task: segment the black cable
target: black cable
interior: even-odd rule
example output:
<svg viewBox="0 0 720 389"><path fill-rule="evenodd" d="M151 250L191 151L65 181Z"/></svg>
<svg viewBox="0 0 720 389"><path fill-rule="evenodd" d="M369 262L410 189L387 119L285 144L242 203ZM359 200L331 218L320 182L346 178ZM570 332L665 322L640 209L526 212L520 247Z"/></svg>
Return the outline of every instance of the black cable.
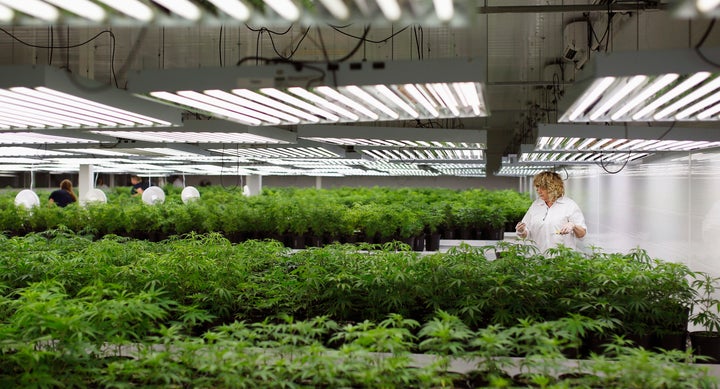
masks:
<svg viewBox="0 0 720 389"><path fill-rule="evenodd" d="M50 46L48 56L48 65L52 65L53 52L53 48L52 48L54 41L54 31L52 26L48 27L49 33L49 38Z"/></svg>
<svg viewBox="0 0 720 389"><path fill-rule="evenodd" d="M366 42L378 44L380 43L384 43L393 38L397 35L405 30L411 26L407 26L385 38L378 40L373 40L353 35L341 30L342 29L351 25L342 26L338 26L327 24L337 32L346 36L357 39L362 40Z"/></svg>
<svg viewBox="0 0 720 389"><path fill-rule="evenodd" d="M223 67L222 49L223 33L223 26L221 25L220 27L218 43L218 49L219 63L220 67Z"/></svg>
<svg viewBox="0 0 720 389"><path fill-rule="evenodd" d="M370 30L370 26L366 25L364 29L364 32L362 37L358 42L356 46L346 55L337 60L333 61L336 62L343 62L348 59L352 57L359 49L363 43L363 42L366 38Z"/></svg>
<svg viewBox="0 0 720 389"><path fill-rule="evenodd" d="M662 140L674 127L676 125L676 121L674 121L670 126L658 139L658 140Z"/></svg>
<svg viewBox="0 0 720 389"><path fill-rule="evenodd" d="M299 48L304 39L306 38L308 34L311 27L309 26L305 31L295 47L290 53L291 54L286 57L284 56L278 51L274 41L273 36L272 34L268 34L270 38L271 44L276 55L281 58L285 60L290 60L294 55Z"/></svg>
<svg viewBox="0 0 720 389"><path fill-rule="evenodd" d="M260 55L259 51L260 49L260 39L262 35L263 31L262 30L257 32L256 43L256 54L255 56L256 60L256 64L257 66L259 61Z"/></svg>
<svg viewBox="0 0 720 389"><path fill-rule="evenodd" d="M66 69L69 70L70 70L70 58L69 60L70 54L70 49L68 48L66 48ZM69 26L66 26L67 30L67 36L66 34L67 40L68 43L70 40L70 31ZM59 36L62 37L62 35Z"/></svg>
<svg viewBox="0 0 720 389"><path fill-rule="evenodd" d="M422 59L422 53L420 41L418 37L417 27L413 26L413 32L415 39L417 53L418 55L418 59Z"/></svg>
<svg viewBox="0 0 720 389"><path fill-rule="evenodd" d="M601 150L600 153L601 157L600 162L600 166L606 173L611 174L616 174L622 171L626 166L630 159L632 152L629 148L628 150L628 154L626 159L622 166L616 171L612 172L608 170L603 160L603 153ZM625 139L628 139L628 129L627 124L626 122L624 126L625 128ZM672 128L674 126L674 122L673 124L661 137L661 138L665 136Z"/></svg>
<svg viewBox="0 0 720 389"><path fill-rule="evenodd" d="M317 31L319 40L320 42L321 48L324 58L326 62L329 62L329 58L324 42L321 31L319 27L317 27Z"/></svg>
<svg viewBox="0 0 720 389"><path fill-rule="evenodd" d="M147 31L147 26L143 26L140 31L127 56L125 61L118 71L118 75L113 75L117 81L118 76L123 79L130 67L132 62L136 56L143 41L144 41ZM127 89L127 79L125 84L124 89ZM114 57L112 61L114 62Z"/></svg>
<svg viewBox="0 0 720 389"><path fill-rule="evenodd" d="M118 87L117 82L117 78L115 74L114 63L116 43L115 37L113 32L109 30L102 30L92 37L80 43L55 46L56 45L41 45L28 43L1 27L0 28L0 32L2 32L24 45L35 48L48 49L67 49L81 47L93 41L103 34L107 33L110 37L112 42L111 59L111 72L116 87Z"/></svg>
<svg viewBox="0 0 720 389"><path fill-rule="evenodd" d="M601 156L600 162L600 166L606 173L611 174L616 174L622 171L626 166L629 160L632 153L631 150L628 150L628 155L625 161L620 169L617 170L612 172L607 169L607 167L603 161L602 156L603 155L602 151L600 152Z"/></svg>
<svg viewBox="0 0 720 389"><path fill-rule="evenodd" d="M705 56L700 50L705 41L714 27L717 18L713 18L704 33L699 42L695 45L694 49L698 56L705 62L715 67L720 67L720 64L716 63Z"/></svg>
<svg viewBox="0 0 720 389"><path fill-rule="evenodd" d="M279 32L271 30L265 27L255 28L250 27L248 24L245 24L246 28L254 32L259 32L264 31L269 33L270 34L281 35L285 35L292 29L293 25L292 23L288 28L288 29L283 32Z"/></svg>

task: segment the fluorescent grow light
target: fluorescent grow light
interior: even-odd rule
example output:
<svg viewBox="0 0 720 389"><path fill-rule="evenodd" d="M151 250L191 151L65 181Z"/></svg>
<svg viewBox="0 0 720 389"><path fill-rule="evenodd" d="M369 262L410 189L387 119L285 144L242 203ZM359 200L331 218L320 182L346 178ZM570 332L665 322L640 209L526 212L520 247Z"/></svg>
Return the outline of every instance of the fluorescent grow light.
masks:
<svg viewBox="0 0 720 389"><path fill-rule="evenodd" d="M0 69L0 129L88 128L111 128L169 126L180 124L180 111L160 104L151 104L123 91L84 78L80 78L60 69L48 66L7 66Z"/></svg>
<svg viewBox="0 0 720 389"><path fill-rule="evenodd" d="M487 148L487 134L486 130L462 129L442 129L442 130L423 128L393 127L382 127L338 125L303 125L297 127L297 137L301 138L326 143L348 146L406 147L441 148L474 148L483 150Z"/></svg>
<svg viewBox="0 0 720 389"><path fill-rule="evenodd" d="M565 125L539 124L538 129L538 137L534 150L538 152L599 152L604 153L621 152L655 152L688 151L720 147L720 134L714 129L704 128L607 126L599 125Z"/></svg>
<svg viewBox="0 0 720 389"><path fill-rule="evenodd" d="M368 1L324 0L317 2L305 2L297 0L264 0L260 1L230 0L191 1L187 0L69 0L0 0L4 4L18 14L16 22L31 24L51 22L64 24L95 25L106 23L129 25L149 22L157 25L186 26L198 23L231 25L251 21L263 24L300 21L307 26L323 22L351 21L360 25L367 24L379 25L392 23L434 25L448 25L461 26L469 24L475 11L474 3L464 0L372 0ZM14 16L11 12L8 20Z"/></svg>
<svg viewBox="0 0 720 389"><path fill-rule="evenodd" d="M462 60L443 60L321 64L295 64L281 63L262 66L247 66L216 68L152 70L141 71L129 79L128 89L140 96L180 108L252 126L314 124L350 122L367 122L488 116L483 89L484 61Z"/></svg>
<svg viewBox="0 0 720 389"><path fill-rule="evenodd" d="M682 50L630 52L619 52L595 56L578 78L578 82L569 91L568 99L560 103L567 106L558 122L661 122L684 121L720 121L720 73L717 68L703 59L694 49ZM702 49L702 55L708 58L720 58L720 49Z"/></svg>

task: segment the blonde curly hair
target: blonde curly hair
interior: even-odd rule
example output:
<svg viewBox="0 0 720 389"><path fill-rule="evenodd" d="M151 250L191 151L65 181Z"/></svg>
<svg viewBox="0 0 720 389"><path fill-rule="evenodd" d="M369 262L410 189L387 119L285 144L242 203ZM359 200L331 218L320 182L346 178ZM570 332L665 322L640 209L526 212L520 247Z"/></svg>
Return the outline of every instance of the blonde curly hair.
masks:
<svg viewBox="0 0 720 389"><path fill-rule="evenodd" d="M533 181L535 188L541 187L547 190L550 201L554 201L563 196L565 192L564 183L560 175L554 172L550 171L545 171L535 175Z"/></svg>

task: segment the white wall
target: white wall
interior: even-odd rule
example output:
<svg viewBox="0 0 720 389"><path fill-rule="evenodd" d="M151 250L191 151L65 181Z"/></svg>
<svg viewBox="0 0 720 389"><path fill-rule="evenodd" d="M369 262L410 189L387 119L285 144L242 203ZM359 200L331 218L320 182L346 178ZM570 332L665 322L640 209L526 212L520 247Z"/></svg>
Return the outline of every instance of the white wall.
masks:
<svg viewBox="0 0 720 389"><path fill-rule="evenodd" d="M720 276L720 149L711 152L675 153L653 158L634 165L629 165L615 174L606 173L601 166L571 169L566 184L566 194L578 202L584 212L588 226L588 234L585 239L586 250L590 250L592 245L600 247L604 252L626 252L637 247L647 250L651 257L687 264L692 270L708 272ZM606 167L608 171L616 172L621 166L614 165Z"/></svg>

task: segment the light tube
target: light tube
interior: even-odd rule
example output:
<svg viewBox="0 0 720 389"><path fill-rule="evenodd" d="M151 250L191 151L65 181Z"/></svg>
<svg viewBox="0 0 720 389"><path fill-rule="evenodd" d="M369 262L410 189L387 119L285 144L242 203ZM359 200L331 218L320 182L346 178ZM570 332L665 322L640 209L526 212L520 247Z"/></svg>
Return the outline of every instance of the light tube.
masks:
<svg viewBox="0 0 720 389"><path fill-rule="evenodd" d="M9 8L3 5L0 5L0 21L4 22L8 22L12 20L14 16L14 12Z"/></svg>
<svg viewBox="0 0 720 389"><path fill-rule="evenodd" d="M685 80L666 93L661 96L632 116L633 120L639 120L645 117L657 108L701 82L712 74L708 72L699 72Z"/></svg>
<svg viewBox="0 0 720 389"><path fill-rule="evenodd" d="M220 90L206 90L204 93L215 98L227 101L231 103L246 107L256 111L282 119L292 124L297 124L301 121L297 117L289 115L274 109L240 97ZM280 124L279 121L274 124Z"/></svg>
<svg viewBox="0 0 720 389"><path fill-rule="evenodd" d="M633 146L635 146L643 142L644 142L644 140L638 139L635 139L631 140L626 140L626 142L616 148L617 150L634 149Z"/></svg>
<svg viewBox="0 0 720 389"><path fill-rule="evenodd" d="M153 11L148 6L137 0L96 0L122 13L139 21L148 22L153 19Z"/></svg>
<svg viewBox="0 0 720 389"><path fill-rule="evenodd" d="M56 113L52 111L41 110L31 105L15 104L16 100L0 97L0 110L10 113L16 111L22 115L29 115L33 117L42 119L44 117L48 117L50 120L59 122L63 126L73 126L80 127L84 125L91 125L94 123L89 123L85 121L79 121Z"/></svg>
<svg viewBox="0 0 720 389"><path fill-rule="evenodd" d="M587 138L578 145L577 148L578 150L582 150L588 147L588 145L596 141L596 138Z"/></svg>
<svg viewBox="0 0 720 389"><path fill-rule="evenodd" d="M418 102L434 117L439 117L439 112L435 108L416 87L415 85L411 84L407 84L403 86L406 91Z"/></svg>
<svg viewBox="0 0 720 389"><path fill-rule="evenodd" d="M626 141L625 139L616 139L611 142L604 147L603 146L603 150L611 150L615 148L618 145Z"/></svg>
<svg viewBox="0 0 720 389"><path fill-rule="evenodd" d="M226 110L237 112L243 115L266 121L275 125L280 124L280 119L249 109L240 107L225 101L194 91L179 91L177 94L184 97L210 105L219 107Z"/></svg>
<svg viewBox="0 0 720 389"><path fill-rule="evenodd" d="M599 139L591 148L590 146L590 150L597 150L601 148L604 145L612 140L613 139L606 138L602 138L604 139Z"/></svg>
<svg viewBox="0 0 720 389"><path fill-rule="evenodd" d="M717 104L711 108L707 110L706 110L698 115L698 119L701 120L707 119L716 114L720 111L720 104Z"/></svg>
<svg viewBox="0 0 720 389"><path fill-rule="evenodd" d="M20 1L16 0L0 0L0 3L4 4L9 7L26 14L50 22L54 22L59 18L60 14L56 8L42 1L36 0L24 0Z"/></svg>
<svg viewBox="0 0 720 389"><path fill-rule="evenodd" d="M439 20L444 22L448 21L452 19L454 15L453 0L433 0L433 4L435 9L435 12Z"/></svg>
<svg viewBox="0 0 720 389"><path fill-rule="evenodd" d="M406 112L413 118L418 118L419 116L418 112L416 111L396 94L385 85L376 85L375 89L387 98L397 105Z"/></svg>
<svg viewBox="0 0 720 389"><path fill-rule="evenodd" d="M63 126L60 122L55 122L40 119L34 116L26 115L22 115L17 112L5 112L0 109L0 122L4 123L12 127L26 128L33 127L41 128L50 127L61 127ZM0 108L3 106L0 103Z"/></svg>
<svg viewBox="0 0 720 389"><path fill-rule="evenodd" d="M86 0L44 0L47 2L87 19L97 22L103 21L106 16L104 9L96 4Z"/></svg>
<svg viewBox="0 0 720 389"><path fill-rule="evenodd" d="M263 2L279 15L286 20L291 21L297 21L300 17L300 11L296 5L292 1L288 0L263 0Z"/></svg>
<svg viewBox="0 0 720 389"><path fill-rule="evenodd" d="M235 19L242 21L248 20L250 16L250 9L242 2L238 0L207 0L221 10Z"/></svg>
<svg viewBox="0 0 720 389"><path fill-rule="evenodd" d="M245 89L233 89L232 92L237 95L260 103L295 116L299 117L314 123L319 122L319 118L313 115L308 114L305 112L288 105L269 98L261 94Z"/></svg>
<svg viewBox="0 0 720 389"><path fill-rule="evenodd" d="M20 123L20 127L27 128L32 126L40 128L51 127L61 128L66 126L62 121L57 118L52 118L40 113L28 110L20 110L15 106L10 106L14 109L8 110L3 109L11 105L0 103L0 114L5 118L4 122L15 122Z"/></svg>
<svg viewBox="0 0 720 389"><path fill-rule="evenodd" d="M357 86L354 85L343 88L353 94L367 103L373 106L387 115L393 119L399 119L399 114L391 109L371 95L364 90Z"/></svg>
<svg viewBox="0 0 720 389"><path fill-rule="evenodd" d="M376 0L378 5L386 19L390 21L397 21L401 16L401 10L397 1L395 0Z"/></svg>
<svg viewBox="0 0 720 389"><path fill-rule="evenodd" d="M353 121L356 121L360 119L357 115L321 97L302 88L298 87L292 87L287 89L288 91L298 96L332 110L340 114Z"/></svg>
<svg viewBox="0 0 720 389"><path fill-rule="evenodd" d="M636 149L639 150L646 150L653 146L659 142L658 140L645 140L637 145Z"/></svg>
<svg viewBox="0 0 720 389"><path fill-rule="evenodd" d="M642 75L632 77L626 84L619 88L615 88L609 95L599 108L595 109L593 113L590 116L590 120L594 121L603 115L622 99L647 80L647 76Z"/></svg>
<svg viewBox="0 0 720 389"><path fill-rule="evenodd" d="M569 117L569 121L573 121L579 117L591 104L595 102L600 95L613 83L616 77L606 77L597 80L596 79L586 93L582 96L580 102L574 110Z"/></svg>
<svg viewBox="0 0 720 389"><path fill-rule="evenodd" d="M345 3L341 0L319 0L325 7L336 19L345 20L350 16L350 12L348 8Z"/></svg>
<svg viewBox="0 0 720 389"><path fill-rule="evenodd" d="M696 2L696 6L699 11L703 13L708 13L714 10L720 5L720 0L697 0Z"/></svg>
<svg viewBox="0 0 720 389"><path fill-rule="evenodd" d="M549 143L549 149L558 149L561 144L565 138L561 137L556 137L553 139L552 137L551 140Z"/></svg>
<svg viewBox="0 0 720 389"><path fill-rule="evenodd" d="M326 86L321 86L314 89L328 97L332 98L352 108L373 120L378 120L379 116L375 113L367 109L367 108L343 95L331 88Z"/></svg>
<svg viewBox="0 0 720 389"><path fill-rule="evenodd" d="M58 119L63 119L67 125L99 126L99 123L94 118L90 118L86 116L73 114L69 112L63 107L58 108L45 105L39 105L34 99L20 98L11 92L4 90L0 90L0 101L5 102L9 105L12 105L37 110L39 114L47 115L51 114Z"/></svg>
<svg viewBox="0 0 720 389"><path fill-rule="evenodd" d="M453 114L457 116L460 114L458 108L458 104L447 84L443 83L434 83L429 85L429 89L435 91L439 95L441 100L445 103L445 106L449 108Z"/></svg>
<svg viewBox="0 0 720 389"><path fill-rule="evenodd" d="M201 15L200 9L191 2L187 0L151 0L156 3L166 8L175 14L187 20L196 21L200 19Z"/></svg>
<svg viewBox="0 0 720 389"><path fill-rule="evenodd" d="M253 125L260 125L262 122L256 119L230 111L208 104L167 92L151 92L150 95L157 98L174 102L186 106L205 110L225 117L234 119L246 124Z"/></svg>
<svg viewBox="0 0 720 389"><path fill-rule="evenodd" d="M8 96L40 105L59 109L64 111L69 114L71 112L75 113L74 117L83 117L88 118L106 126L115 126L119 124L127 126L131 126L136 124L134 122L97 113L81 107L77 107L69 100L64 100L40 92L29 88L20 87L9 89L16 94L8 94ZM1 89L0 94L4 94Z"/></svg>
<svg viewBox="0 0 720 389"><path fill-rule="evenodd" d="M616 122L639 104L647 99L677 79L680 75L671 73L656 78L653 82L627 103L621 106L621 108L615 113L611 115L611 119Z"/></svg>
<svg viewBox="0 0 720 389"><path fill-rule="evenodd" d="M576 147L575 146L580 139L581 138L574 137L573 138L569 138L567 142L566 141L565 149L576 149Z"/></svg>
<svg viewBox="0 0 720 389"><path fill-rule="evenodd" d="M269 96L274 97L287 103L291 104L325 118L330 121L338 121L340 118L336 115L326 111L306 102L296 98L288 94L278 90L274 88L263 88L259 90L264 94Z"/></svg>
<svg viewBox="0 0 720 389"><path fill-rule="evenodd" d="M442 100L440 100L438 96L430 92L428 92L429 88L429 84L415 84L415 86L420 93L424 96L427 101L437 109L443 106Z"/></svg>
<svg viewBox="0 0 720 389"><path fill-rule="evenodd" d="M551 138L549 137L539 137L537 141L537 148L543 150L541 149L546 149L548 144L551 140Z"/></svg>
<svg viewBox="0 0 720 389"><path fill-rule="evenodd" d="M453 83L456 90L459 91L459 95L464 97L468 104L472 109L476 116L481 114L482 105L479 97L480 94L476 87L476 83L472 82L462 82L460 83Z"/></svg>
<svg viewBox="0 0 720 389"><path fill-rule="evenodd" d="M140 114L117 108L90 100L85 99L59 91L44 87L38 87L36 90L45 94L61 98L66 104L101 113L132 121L140 125L151 126L159 125L164 126L169 126L173 124L162 120Z"/></svg>
<svg viewBox="0 0 720 389"><path fill-rule="evenodd" d="M717 92L712 95L707 97L688 108L678 113L675 117L676 120L682 120L695 113L707 107L717 103L720 99L720 92Z"/></svg>
<svg viewBox="0 0 720 389"><path fill-rule="evenodd" d="M720 77L716 77L711 81L697 89L693 90L693 91L662 110L652 117L656 120L660 120L665 118L682 107L684 107L701 97L717 89L720 85Z"/></svg>

